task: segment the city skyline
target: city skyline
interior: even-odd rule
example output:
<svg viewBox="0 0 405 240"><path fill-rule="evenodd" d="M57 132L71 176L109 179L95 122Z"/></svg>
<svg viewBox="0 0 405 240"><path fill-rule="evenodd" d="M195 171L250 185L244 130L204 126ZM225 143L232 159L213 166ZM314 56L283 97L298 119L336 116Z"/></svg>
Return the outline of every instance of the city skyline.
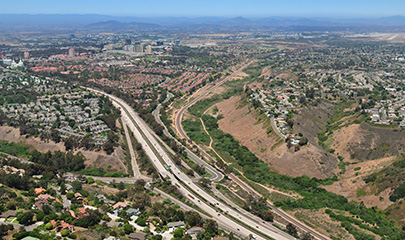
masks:
<svg viewBox="0 0 405 240"><path fill-rule="evenodd" d="M55 3L54 1L46 0L34 1L22 0L17 3L9 1L3 4L0 14L103 14L116 16L163 17L196 17L211 16L234 17L238 16L249 17L265 17L269 16L292 17L320 17L343 18L369 18L384 17L398 15L405 15L405 1L398 0L384 1L373 0L369 1L365 0L349 1L350 0L332 1L312 0L302 1L296 0L282 1L284 2L270 0L270 1L257 0L249 1L238 0L232 1L228 0L220 1L206 0L208 1L194 1L178 0L170 1L156 0L152 2L122 0L114 1L98 0L81 1L75 0Z"/></svg>

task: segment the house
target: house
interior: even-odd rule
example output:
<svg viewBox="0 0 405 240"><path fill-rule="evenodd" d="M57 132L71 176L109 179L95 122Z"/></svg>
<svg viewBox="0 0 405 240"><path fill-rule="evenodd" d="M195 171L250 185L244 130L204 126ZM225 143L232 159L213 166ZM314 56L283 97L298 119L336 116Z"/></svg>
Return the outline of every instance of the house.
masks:
<svg viewBox="0 0 405 240"><path fill-rule="evenodd" d="M42 193L42 192L46 192L46 189L42 188L35 188L34 190L36 195L38 195Z"/></svg>
<svg viewBox="0 0 405 240"><path fill-rule="evenodd" d="M109 236L109 237L102 239L105 240L120 240L120 239L113 236Z"/></svg>
<svg viewBox="0 0 405 240"><path fill-rule="evenodd" d="M39 200L41 201L37 201L33 206L34 210L36 207L36 209L41 210L43 209L43 206L48 205L48 201L46 200Z"/></svg>
<svg viewBox="0 0 405 240"><path fill-rule="evenodd" d="M80 207L82 208L78 208L78 212L76 216L77 216L78 219L85 217L89 215L89 211L84 207Z"/></svg>
<svg viewBox="0 0 405 240"><path fill-rule="evenodd" d="M121 209L121 210L126 208L127 206L128 208L128 204L124 202L117 202L117 203L113 205L113 209L115 210L117 209Z"/></svg>
<svg viewBox="0 0 405 240"><path fill-rule="evenodd" d="M128 208L130 209L126 210L126 213L130 216L139 216L141 213L138 207L137 209L132 208Z"/></svg>
<svg viewBox="0 0 405 240"><path fill-rule="evenodd" d="M77 201L82 202L83 200L83 196L79 193L74 193L74 195Z"/></svg>
<svg viewBox="0 0 405 240"><path fill-rule="evenodd" d="M149 216L147 220L145 221L148 223L150 223L154 221L159 222L162 220L158 217L156 216Z"/></svg>
<svg viewBox="0 0 405 240"><path fill-rule="evenodd" d="M48 194L41 194L36 198L43 200L54 200L56 199Z"/></svg>
<svg viewBox="0 0 405 240"><path fill-rule="evenodd" d="M52 224L56 231L61 232L63 230L68 230L71 234L74 230L74 227L68 223L67 223L63 220L61 220L59 224L55 220L51 220L50 223Z"/></svg>
<svg viewBox="0 0 405 240"><path fill-rule="evenodd" d="M76 215L73 210L69 210L69 214L70 213L72 217L76 219L77 218Z"/></svg>
<svg viewBox="0 0 405 240"><path fill-rule="evenodd" d="M139 240L145 240L146 238L146 233L140 232L135 232L137 233L133 233L129 234L128 238L130 239Z"/></svg>
<svg viewBox="0 0 405 240"><path fill-rule="evenodd" d="M196 235L202 231L205 231L205 229L201 227L197 226L195 226L191 228L186 231L185 234L191 235L192 236Z"/></svg>
<svg viewBox="0 0 405 240"><path fill-rule="evenodd" d="M17 212L13 210L9 210L7 211L1 215L0 216L2 218L15 217L17 214Z"/></svg>
<svg viewBox="0 0 405 240"><path fill-rule="evenodd" d="M66 191L69 191L67 192L72 191L73 187L69 184L66 184L65 187L66 187Z"/></svg>
<svg viewBox="0 0 405 240"><path fill-rule="evenodd" d="M177 222L170 222L167 224L168 228L174 228L172 229L177 228L184 227L184 225L185 225L183 221L179 221Z"/></svg>

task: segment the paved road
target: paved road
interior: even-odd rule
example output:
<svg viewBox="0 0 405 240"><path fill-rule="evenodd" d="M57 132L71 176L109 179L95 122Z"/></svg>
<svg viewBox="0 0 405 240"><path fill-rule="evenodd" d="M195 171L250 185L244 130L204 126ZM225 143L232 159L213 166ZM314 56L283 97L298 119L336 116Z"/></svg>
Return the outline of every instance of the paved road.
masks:
<svg viewBox="0 0 405 240"><path fill-rule="evenodd" d="M164 127L164 134L168 137L174 140L175 140L178 145L183 147L188 158L193 161L199 165L203 165L208 174L212 176L206 178L216 182L220 181L224 178L224 174L215 168L199 157L192 151L190 150L170 134L166 127L160 118L160 108L161 110L162 106L160 103L153 112L154 117L157 122ZM170 93L172 95L168 95L168 97L164 102L174 96Z"/></svg>
<svg viewBox="0 0 405 240"><path fill-rule="evenodd" d="M199 96L190 102L186 104L183 108L179 110L175 119L175 126L180 136L181 137L187 141L191 143L192 143L192 141L184 131L184 130L181 123L182 119L183 116L187 109L206 96L214 90L226 82L230 80L235 76L241 73L246 67L250 65L253 61L247 63L240 68L232 74L228 76L227 77L210 88L203 94ZM216 161L211 155L206 152L201 148L198 145L194 144L204 157L206 159L211 162L215 163ZM207 165L212 167L212 166L208 164L203 160L190 151L188 151L192 157L192 160L198 161L199 164L203 164L205 166Z"/></svg>
<svg viewBox="0 0 405 240"><path fill-rule="evenodd" d="M177 114L175 121L175 125L180 136L190 142L192 142L191 140L184 131L183 126L182 128L181 122L183 115L187 109L206 96L216 88L232 78L236 74L238 74L249 65L252 63L250 62L241 67L240 69L220 82L209 89L203 94L193 100L184 106ZM310 233L313 236L319 239L325 240L329 240L330 238L324 236L319 233L313 229L295 219L284 212L278 209L268 201L268 204L272 210L286 220L290 222L299 228ZM233 174L229 174L228 177L229 177L249 192L257 195L261 197L261 195L252 189L246 184ZM212 161L216 161L212 157L197 145L198 148L206 158ZM275 125L274 118L272 118L272 126L282 139L286 138L280 133Z"/></svg>
<svg viewBox="0 0 405 240"><path fill-rule="evenodd" d="M271 124L273 129L278 136L284 140L286 139L285 135L282 134L277 127L277 125L276 125L274 117L271 117Z"/></svg>
<svg viewBox="0 0 405 240"><path fill-rule="evenodd" d="M134 177L137 178L141 177L140 171L139 170L138 163L137 163L133 147L132 142L130 137L129 132L127 128L127 124L123 122L123 127L124 129L127 142L130 153L131 161L132 168Z"/></svg>
<svg viewBox="0 0 405 240"><path fill-rule="evenodd" d="M294 239L290 236L286 237L282 231L255 221L244 216L229 206L219 202L216 198L205 192L175 165L168 155L163 149L159 143L147 129L147 126L127 104L119 98L97 91L98 93L106 95L113 100L113 104L121 108L122 117L126 122L138 141L142 146L161 176L171 181L179 190L182 194L221 224L225 225L228 229L232 229L236 233L244 236L255 235L257 239L267 239L245 226L246 225L273 238L282 240L287 239ZM237 219L245 224L238 223L233 219ZM220 212L216 209L220 209L223 213ZM187 186L186 188L183 184Z"/></svg>
<svg viewBox="0 0 405 240"><path fill-rule="evenodd" d="M323 235L311 228L305 224L292 217L288 214L274 206L271 202L267 200L267 205L277 214L285 220L289 221L291 223L302 230L309 233L314 237L318 239L325 240L330 240L330 238ZM246 191L250 193L258 196L261 197L261 195L247 184L231 173L227 176L234 181Z"/></svg>

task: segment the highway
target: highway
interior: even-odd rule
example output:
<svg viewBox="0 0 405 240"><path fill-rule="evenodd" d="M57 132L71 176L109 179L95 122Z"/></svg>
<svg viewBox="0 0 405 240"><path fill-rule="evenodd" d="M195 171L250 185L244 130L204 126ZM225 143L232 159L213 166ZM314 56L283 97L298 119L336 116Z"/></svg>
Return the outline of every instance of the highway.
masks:
<svg viewBox="0 0 405 240"><path fill-rule="evenodd" d="M269 224L258 222L247 217L227 205L222 203L208 193L204 191L176 166L159 143L149 131L147 126L139 116L135 113L131 107L122 100L116 97L103 92L91 89L96 92L107 96L112 100L113 104L121 109L122 118L133 132L136 139L142 146L161 176L169 180L178 188L180 192L192 202L199 207L222 225L224 225L238 235L245 236L253 235L258 239L268 239L268 237L262 236L251 229L255 229L260 232L275 239L294 239L293 237Z"/></svg>
<svg viewBox="0 0 405 240"><path fill-rule="evenodd" d="M129 150L131 159L132 170L133 172L134 178L140 178L141 176L134 152L132 142L130 137L129 132L127 128L127 124L123 122L123 126L125 133L126 138Z"/></svg>
<svg viewBox="0 0 405 240"><path fill-rule="evenodd" d="M215 168L199 157L180 142L174 137L170 134L166 127L160 118L160 108L161 110L162 106L160 103L153 112L152 112L155 119L158 123L164 127L164 134L168 137L174 140L178 145L183 147L184 148L188 158L193 161L199 165L203 165L208 174L212 176L206 178L210 180L217 182L222 180L224 178L224 174ZM168 96L164 102L168 101L172 96L173 98L173 94L169 93Z"/></svg>
<svg viewBox="0 0 405 240"><path fill-rule="evenodd" d="M244 65L231 75L226 78L210 88L204 93L186 104L183 108L179 110L175 119L175 125L178 132L180 136L190 142L192 142L185 132L181 124L182 118L184 114L190 107L213 91L216 88L220 86L227 81L240 72L252 63L252 61ZM325 240L329 240L330 238L323 235L292 217L283 211L275 207L271 202L267 201L268 206L277 214L284 219L289 222L293 224L300 229L309 233L314 237L318 239ZM227 176L247 191L258 196L259 197L263 196L257 192L237 177L231 173ZM201 148L197 145L197 147L207 160L214 161L216 160ZM274 118L273 117L271 123L273 128L282 139L286 138L281 134L276 126Z"/></svg>

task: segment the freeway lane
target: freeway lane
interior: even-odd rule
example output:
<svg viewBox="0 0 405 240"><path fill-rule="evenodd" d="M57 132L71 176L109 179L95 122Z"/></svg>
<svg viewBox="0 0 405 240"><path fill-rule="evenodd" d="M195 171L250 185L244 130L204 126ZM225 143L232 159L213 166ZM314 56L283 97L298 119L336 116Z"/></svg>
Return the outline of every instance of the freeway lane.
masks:
<svg viewBox="0 0 405 240"><path fill-rule="evenodd" d="M258 234L245 226L255 229L273 238L283 240L292 239L294 238L272 226L268 226L248 218L226 205L221 203L209 194L204 191L198 186L185 174L175 165L168 155L163 149L158 142L148 130L146 125L128 105L120 99L114 96L106 94L100 91L94 90L99 93L107 96L112 99L115 106L122 108L121 112L124 120L129 126L137 140L142 146L156 168L161 175L170 179L173 184L178 187L179 191L191 201L219 222L227 226L237 234L247 236L251 234L257 236L257 239L267 239ZM232 218L237 219L245 224L243 225L233 220ZM187 188L180 183L182 182L187 185ZM220 209L224 214L220 213L217 209ZM194 192L202 197L197 196ZM211 206L212 203L215 207ZM193 192L189 190L191 188Z"/></svg>
<svg viewBox="0 0 405 240"><path fill-rule="evenodd" d="M216 169L205 161L203 160L185 146L170 134L163 122L161 121L160 116L160 109L163 107L160 103L153 112L152 112L155 119L158 123L164 127L164 134L168 137L172 139L179 145L183 147L184 147L186 153L189 159L190 159L196 163L204 166L206 171L212 176L208 178L212 181L216 181L216 182L221 180L224 178L224 174ZM169 93L168 97L164 102L170 98L173 97L173 94ZM167 145L166 148L168 148Z"/></svg>
<svg viewBox="0 0 405 240"><path fill-rule="evenodd" d="M139 178L141 175L139 169L134 152L132 142L130 137L129 132L127 128L127 123L126 125L123 121L123 127L124 129L127 142L130 153L131 159L131 163L134 177L137 178Z"/></svg>
<svg viewBox="0 0 405 240"><path fill-rule="evenodd" d="M244 65L240 68L233 74L227 77L226 78L210 88L204 93L190 102L186 104L183 108L179 110L175 119L175 125L178 132L180 136L190 142L192 142L185 132L181 124L182 118L187 109L206 96L216 88L232 78L235 74L239 73L253 62L251 62ZM304 224L282 211L278 209L268 201L266 202L272 210L280 216L286 220L290 222L299 228L309 233L313 236L319 239L323 240L327 240L331 239L325 236L324 236L318 232ZM229 177L249 192L261 197L263 196L255 191L233 174L231 174L227 177ZM201 148L197 145L196 145L202 154L208 159L215 162L215 159L207 153ZM278 130L276 126L273 118L271 122L273 127L277 133ZM284 139L281 133L278 132L280 137Z"/></svg>

